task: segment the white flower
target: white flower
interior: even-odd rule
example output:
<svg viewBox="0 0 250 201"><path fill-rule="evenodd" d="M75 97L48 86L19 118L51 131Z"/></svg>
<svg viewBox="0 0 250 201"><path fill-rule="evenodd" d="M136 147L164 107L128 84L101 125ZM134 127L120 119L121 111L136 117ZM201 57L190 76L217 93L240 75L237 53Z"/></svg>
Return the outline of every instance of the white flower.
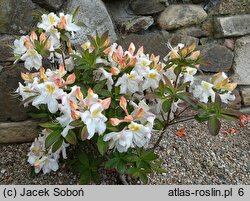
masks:
<svg viewBox="0 0 250 201"><path fill-rule="evenodd" d="M57 25L59 21L59 17L52 12L51 14L50 12L47 16L47 14L43 14L42 17L42 22L37 24L37 27L45 30L46 31L50 31L48 30L52 29L57 26Z"/></svg>
<svg viewBox="0 0 250 201"><path fill-rule="evenodd" d="M15 92L19 94L20 96L21 94L22 100L22 101L26 100L31 97L34 96L34 97L38 94L34 91L33 86L34 88L35 84L34 85L31 83L29 83L25 86L23 86L19 81L19 86ZM33 101L32 100L31 98L29 101L24 103L24 107L28 106L29 103ZM37 80L36 78L35 80Z"/></svg>
<svg viewBox="0 0 250 201"><path fill-rule="evenodd" d="M115 85L116 86L122 85L120 87L120 94L126 94L127 92L134 93L138 91L139 91L139 85L143 80L141 76L135 71L131 71L130 74L126 74L126 73L121 77L120 77Z"/></svg>
<svg viewBox="0 0 250 201"><path fill-rule="evenodd" d="M13 51L15 54L20 55L24 54L27 50L27 49L24 44L24 38L26 37L22 36L19 40L17 38L14 42L14 47L15 47Z"/></svg>
<svg viewBox="0 0 250 201"><path fill-rule="evenodd" d="M139 57L135 65L135 69L138 73L142 73L146 72L147 69L149 69L149 64L150 66L151 62L148 57L149 56L147 56L143 54L141 57Z"/></svg>
<svg viewBox="0 0 250 201"><path fill-rule="evenodd" d="M142 89L145 90L151 87L154 89L158 88L159 82L161 78L161 76L158 72L157 70L153 69L149 70L147 70L143 75L145 79L145 80L142 86Z"/></svg>
<svg viewBox="0 0 250 201"><path fill-rule="evenodd" d="M42 65L42 56L39 54L38 53L35 49L28 49L26 53L20 58L24 61L25 61L24 65L26 69L30 70L32 70L30 69L34 67L37 71Z"/></svg>
<svg viewBox="0 0 250 201"><path fill-rule="evenodd" d="M74 67L74 61L72 57L65 59L65 69L70 72L73 71Z"/></svg>
<svg viewBox="0 0 250 201"><path fill-rule="evenodd" d="M210 96L213 103L215 99L215 93L212 88L213 88L214 85L209 83L205 81L203 81L202 80L201 85L195 86L194 91L193 89L193 93L194 97L199 98L201 102L207 103L208 101L208 99Z"/></svg>
<svg viewBox="0 0 250 201"><path fill-rule="evenodd" d="M128 126L129 130L132 132L133 136L133 143L139 147L147 147L149 140L151 136L151 129L147 127L142 125L143 124L134 123L136 122L131 122Z"/></svg>
<svg viewBox="0 0 250 201"><path fill-rule="evenodd" d="M119 152L125 152L132 146L132 142L133 136L132 132L128 130L123 130L120 132L112 132L104 136L103 140L106 141L110 141L109 144L109 149L111 149L115 147Z"/></svg>
<svg viewBox="0 0 250 201"><path fill-rule="evenodd" d="M101 135L105 132L106 128L106 124L104 123L108 120L107 119L101 112L103 111L103 108L101 104L100 103L96 103L91 106L89 111L85 111L84 113L81 113L81 118L83 122L87 125L87 130L89 135L88 135L87 139L91 139L94 135L97 131L99 135Z"/></svg>
<svg viewBox="0 0 250 201"><path fill-rule="evenodd" d="M38 106L41 104L47 104L48 106L48 108L51 113L55 113L58 109L58 103L57 99L60 99L64 93L62 89L60 89L52 82L44 82L46 83L42 83L37 86L36 89L40 94L36 97L35 98L32 103L33 106Z"/></svg>
<svg viewBox="0 0 250 201"><path fill-rule="evenodd" d="M107 79L107 82L106 83L109 91L113 90L112 89L112 85L113 87L114 82L112 78L112 74L108 72L105 70L103 69L105 68L100 68L96 71L94 72L96 72L98 77L97 80L101 81L105 79Z"/></svg>
<svg viewBox="0 0 250 201"><path fill-rule="evenodd" d="M47 155L49 156L44 156L40 159L37 159L34 164L35 172L38 173L39 173L41 169L43 170L43 174L46 174L50 172L51 170L56 171L57 171L59 167L58 162L57 160L52 157L52 155Z"/></svg>
<svg viewBox="0 0 250 201"><path fill-rule="evenodd" d="M184 78L183 82L189 82L189 80L191 85L192 85L194 81L194 76L197 72L197 69L196 68L186 67L186 72L184 74Z"/></svg>
<svg viewBox="0 0 250 201"><path fill-rule="evenodd" d="M60 32L58 32L58 30L54 28L49 29L46 33L47 38L48 36L48 41L50 42L50 46L49 51L54 51L56 49L60 48Z"/></svg>
<svg viewBox="0 0 250 201"><path fill-rule="evenodd" d="M59 28L64 29L67 31L71 32L71 33L74 38L74 32L79 31L81 28L72 22L73 16L69 14L63 15L65 14L61 13L59 14L60 18L60 21Z"/></svg>
<svg viewBox="0 0 250 201"><path fill-rule="evenodd" d="M230 101L234 101L235 99L235 95L231 94L231 92L227 92L229 93L219 94L222 102L228 104L229 102Z"/></svg>
<svg viewBox="0 0 250 201"><path fill-rule="evenodd" d="M134 110L131 114L131 115L136 117L141 123L147 127L151 128L152 130L154 122L156 116L153 113L149 112L150 108L145 102L144 100L141 100L138 105L135 103L131 101L130 104L133 106ZM137 115L140 111L140 109L143 109L143 113L141 114L137 117L137 116Z"/></svg>

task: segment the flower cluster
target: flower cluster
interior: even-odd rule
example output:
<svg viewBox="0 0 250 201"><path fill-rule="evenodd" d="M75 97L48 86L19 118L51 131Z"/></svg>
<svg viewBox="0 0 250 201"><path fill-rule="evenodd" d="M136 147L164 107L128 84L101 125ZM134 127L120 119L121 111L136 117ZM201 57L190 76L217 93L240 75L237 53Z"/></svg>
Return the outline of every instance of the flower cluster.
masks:
<svg viewBox="0 0 250 201"><path fill-rule="evenodd" d="M222 72L215 74L209 82L203 81L199 82L195 76L199 70L201 56L199 51L195 51L195 44L186 47L182 44L178 44L175 48L168 44L170 51L162 61L159 56L145 54L142 46L137 50L132 42L126 51L116 43L109 45L108 33L104 33L100 38L97 32L96 37L88 36L88 41L82 44L80 49L72 49L69 39L61 41L62 35L73 34L80 29L73 21L73 15L68 15L51 13L42 15L41 21L37 26L40 31L32 32L30 36L24 36L14 42L14 53L18 60L24 61L24 65L28 72L20 74L25 84L20 83L16 92L21 96L24 106L32 105L42 112L40 116L45 117L51 121L41 125L45 128L31 146L28 161L35 169L36 174L42 170L44 174L58 169L58 162L61 152L66 159L66 147L79 141L86 142L85 146L90 146L92 151L96 145L101 155L108 154L110 149L120 157L124 154L133 154L127 165L117 159L112 158L109 167L121 168L121 172L130 167L132 172L145 170L145 172L134 173L145 179L146 171L150 172L154 166L148 163L157 158L151 152L143 153L149 145L150 139L155 130L165 130L169 124L176 116L177 109L181 107L181 103L186 102L202 113L196 119L209 121L211 133L216 134L220 124L218 118L227 116L226 111L219 110L218 106L209 108L196 102L211 103L216 102L216 94L219 94L221 101L227 103L235 98L232 92L237 85L229 82L229 78ZM45 60L49 61L52 65L43 67ZM86 165L82 157L80 161ZM85 159L89 163L94 160ZM192 93L196 100L191 99ZM30 72L32 68L37 70ZM222 116L219 112L224 112Z"/></svg>
<svg viewBox="0 0 250 201"><path fill-rule="evenodd" d="M25 61L24 65L29 71L34 67L37 71L42 65L42 59L44 55L52 60L57 59L62 62L62 56L55 51L61 47L61 36L70 31L73 37L74 36L74 32L79 31L80 27L73 23L73 17L72 15L60 13L58 17L55 13L52 13L47 14L42 14L42 20L37 26L40 30L36 31L38 32L33 31L30 36L22 36L21 38L14 41L14 49L13 51L16 58L16 62L19 60Z"/></svg>

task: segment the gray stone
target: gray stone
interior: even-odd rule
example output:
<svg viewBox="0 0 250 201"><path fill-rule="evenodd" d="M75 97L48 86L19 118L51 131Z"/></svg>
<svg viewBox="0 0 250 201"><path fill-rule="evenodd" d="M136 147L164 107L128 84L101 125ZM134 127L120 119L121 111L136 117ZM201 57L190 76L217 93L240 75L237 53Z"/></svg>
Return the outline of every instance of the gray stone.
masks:
<svg viewBox="0 0 250 201"><path fill-rule="evenodd" d="M206 11L210 11L216 7L221 0L206 0L205 3L204 8Z"/></svg>
<svg viewBox="0 0 250 201"><path fill-rule="evenodd" d="M167 30L173 30L182 27L198 24L202 22L207 18L207 14L200 5L171 5L165 9L160 15L158 19L158 23L161 28Z"/></svg>
<svg viewBox="0 0 250 201"><path fill-rule="evenodd" d="M161 57L162 58L166 56L170 50L168 49L167 44L170 38L170 36L168 32L164 31L154 31L156 32L146 33L142 35L138 34L131 34L121 38L122 39L119 39L117 43L120 45L122 45L125 49L128 48L129 44L132 42L134 43L137 49L141 46L144 46L144 52L149 54L153 53L156 55L160 55Z"/></svg>
<svg viewBox="0 0 250 201"><path fill-rule="evenodd" d="M223 37L242 36L248 34L250 34L250 14L248 15L241 15L225 17L219 17L215 19L215 36L219 38L219 37Z"/></svg>
<svg viewBox="0 0 250 201"><path fill-rule="evenodd" d="M14 93L14 92L18 86L18 82L22 81L20 74L21 74L22 69L19 64L19 66L6 65L4 62L2 65L3 68L0 73L0 121L22 121L27 119L27 111L31 110L29 109L31 108L24 108L24 107L21 103L18 98Z"/></svg>
<svg viewBox="0 0 250 201"><path fill-rule="evenodd" d="M136 17L137 17L130 8L127 0L121 0L117 1L116 0L112 1L109 1L105 2L107 9L115 23L119 26L120 25L121 27L121 23L126 22Z"/></svg>
<svg viewBox="0 0 250 201"><path fill-rule="evenodd" d="M18 0L20 1L12 0L0 0L0 33L15 34L19 35L28 33L32 28L33 23L33 19L32 14L35 8L37 8L35 4L30 0Z"/></svg>
<svg viewBox="0 0 250 201"><path fill-rule="evenodd" d="M68 0L31 0L35 3L36 3L43 8L50 11L56 11L60 9L62 7L63 3L67 1Z"/></svg>
<svg viewBox="0 0 250 201"><path fill-rule="evenodd" d="M204 46L201 46L201 54L204 56L203 61L207 64L205 65L201 65L201 70L205 71L206 72L219 72L224 71L222 72L227 72L231 69L233 62L233 56L234 58L233 52L224 46L216 44L208 44Z"/></svg>
<svg viewBox="0 0 250 201"><path fill-rule="evenodd" d="M243 105L246 106L250 106L250 88L248 87L249 88L245 88L241 89L241 93Z"/></svg>
<svg viewBox="0 0 250 201"><path fill-rule="evenodd" d="M192 27L185 27L177 30L175 33L179 34L186 35L198 38L204 37L210 35L200 27L196 26L198 27L194 26L190 26Z"/></svg>
<svg viewBox="0 0 250 201"><path fill-rule="evenodd" d="M171 34L171 37L169 41L172 46L176 46L179 44L177 43L182 43L187 46L189 46L193 43L197 44L195 45L198 46L199 40L200 39L191 36L180 34Z"/></svg>
<svg viewBox="0 0 250 201"><path fill-rule="evenodd" d="M126 22L122 23L122 30L123 28L125 32L138 32L143 30L147 30L152 24L153 26L154 21L153 17L149 16L139 16L137 17L136 17Z"/></svg>
<svg viewBox="0 0 250 201"><path fill-rule="evenodd" d="M235 100L228 103L227 105L228 107L233 109L237 109L237 110L241 108L242 104L241 103L242 100L239 90L235 89L235 90L231 92L235 95Z"/></svg>
<svg viewBox="0 0 250 201"><path fill-rule="evenodd" d="M38 122L26 121L22 121L24 122L12 122L0 123L0 144L7 143L14 143L29 142L34 141L34 139L38 136L39 132L38 128L37 130L38 124Z"/></svg>
<svg viewBox="0 0 250 201"><path fill-rule="evenodd" d="M234 64L233 68L235 73L233 77L234 78L232 79L240 85L250 85L250 53L249 55L250 49L250 36L246 36L236 40L235 47L235 51Z"/></svg>
<svg viewBox="0 0 250 201"><path fill-rule="evenodd" d="M202 3L206 0L192 0L192 2L196 4Z"/></svg>
<svg viewBox="0 0 250 201"><path fill-rule="evenodd" d="M96 30L100 34L108 30L109 32L110 38L112 42L116 40L117 38L114 28L114 26L108 13L104 4L101 0L94 0L96 1L88 0L70 0L72 1L68 1L66 8L70 12L72 13L79 5L80 9L77 16L77 20L78 20L82 22L87 26L83 26L80 31L78 31L74 38L71 38L71 40L72 44L77 45L81 45L85 40L86 42L87 38L86 34L95 35Z"/></svg>
<svg viewBox="0 0 250 201"><path fill-rule="evenodd" d="M225 39L224 44L225 46L233 51L235 47L235 40L233 39Z"/></svg>
<svg viewBox="0 0 250 201"><path fill-rule="evenodd" d="M11 46L13 45L13 42L15 38L13 36L7 35L2 35L4 36L0 36L0 62L2 62L10 60L11 57L13 57Z"/></svg>
<svg viewBox="0 0 250 201"><path fill-rule="evenodd" d="M133 10L135 14L142 15L150 15L156 13L158 13L164 10L165 8L165 6L159 1L161 0L146 0L148 1L142 0L134 0L130 2L130 6L132 10Z"/></svg>
<svg viewBox="0 0 250 201"><path fill-rule="evenodd" d="M250 14L250 1L248 0L219 0L219 1L213 9L210 10L209 15L229 15L246 14ZM214 1L218 1L218 0L212 0Z"/></svg>

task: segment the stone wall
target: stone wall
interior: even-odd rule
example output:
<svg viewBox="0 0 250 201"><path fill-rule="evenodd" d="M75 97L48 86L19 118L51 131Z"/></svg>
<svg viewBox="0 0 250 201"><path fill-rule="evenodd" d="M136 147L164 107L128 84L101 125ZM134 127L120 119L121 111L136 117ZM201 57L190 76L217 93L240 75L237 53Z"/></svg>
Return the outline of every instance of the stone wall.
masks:
<svg viewBox="0 0 250 201"><path fill-rule="evenodd" d="M76 36L72 43L79 44L86 39L86 34L94 34L95 31L102 32L108 29L112 42L116 41L120 44L127 47L130 42L134 42L137 46L143 45L147 53L153 53L165 56L169 50L166 45L168 41L175 46L179 41L188 45L194 42L198 45L198 49L205 55L204 60L210 65L201 67L205 74L209 75L216 72L222 71L226 72L230 75L232 80L238 82L239 86L235 93L237 98L230 107L241 108L249 110L250 104L250 0L102 0L0 0L0 116L0 142L8 142L6 135L6 129L10 124L13 128L10 132L15 132L22 136L28 131L24 127L26 121L30 124L27 113L31 108L23 108L19 101L13 94L19 81L21 81L20 76L21 69L20 65L14 67L11 57L11 45L16 37L29 33L35 23L35 17L31 15L37 12L52 11L56 12L69 10L72 11L79 5L81 6L78 16L79 20L84 22L86 25ZM29 139L36 135L35 129L29 129L27 134ZM24 141L21 136L19 141ZM33 128L36 123L31 125Z"/></svg>

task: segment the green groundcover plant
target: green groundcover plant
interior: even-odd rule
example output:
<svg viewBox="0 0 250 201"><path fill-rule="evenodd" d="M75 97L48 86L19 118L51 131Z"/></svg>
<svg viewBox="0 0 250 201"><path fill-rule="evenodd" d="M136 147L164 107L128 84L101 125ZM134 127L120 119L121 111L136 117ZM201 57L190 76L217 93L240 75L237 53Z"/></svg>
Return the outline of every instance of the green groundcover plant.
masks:
<svg viewBox="0 0 250 201"><path fill-rule="evenodd" d="M38 109L30 114L31 118L42 119L44 123L40 124L42 130L39 136L33 143L28 154L28 161L36 174L41 171L45 174L59 169L59 158L67 159L66 150L69 145L74 146L74 159L68 162L75 172L80 173L80 183L85 184L93 182L98 183L98 169L104 168L118 171L121 175L125 174L139 179L147 184L147 175L154 172L165 172L161 167L161 162L154 150L158 147L169 126L177 122L184 111L189 108L195 111L193 118L200 122L207 122L209 133L214 136L218 134L221 126L220 119L232 119L239 116L238 112L224 107L228 102L234 100L235 96L231 93L238 84L231 83L225 73L220 72L211 77L210 81L199 81L194 76L199 70L200 63L202 65L200 51L195 51L195 44L188 46L181 44L175 47L168 44L170 51L161 61L159 56L145 54L142 46L137 50L132 42L127 51L116 43L110 44L107 31L101 35L87 36L88 40L79 47L72 47L69 38L74 37L74 33L80 30L79 24L74 21L78 8L73 15L60 13L58 15L54 13L44 14L40 17L37 28L28 35L15 40L13 50L16 59L15 63L23 62L27 72L20 73L24 83L20 83L16 91L25 107L31 105ZM151 135L155 135L156 142L150 143Z"/></svg>

